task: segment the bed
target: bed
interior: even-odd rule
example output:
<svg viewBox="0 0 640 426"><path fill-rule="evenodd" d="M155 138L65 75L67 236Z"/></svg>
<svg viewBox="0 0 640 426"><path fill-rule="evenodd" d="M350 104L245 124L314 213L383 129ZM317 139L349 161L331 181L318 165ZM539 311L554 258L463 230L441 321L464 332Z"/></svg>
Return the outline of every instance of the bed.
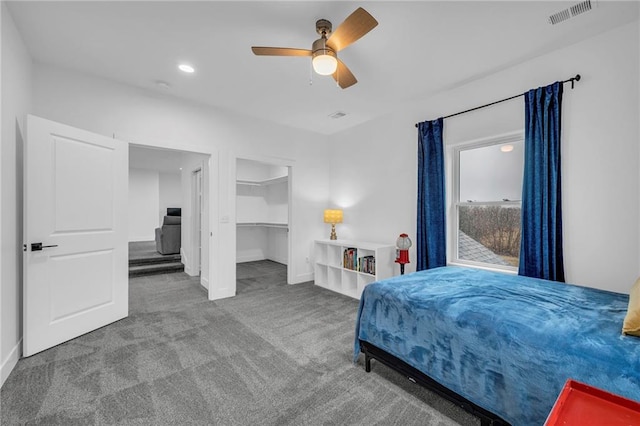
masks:
<svg viewBox="0 0 640 426"><path fill-rule="evenodd" d="M484 424L543 425L566 380L570 378L640 402L640 338L620 334L628 302L628 295L543 280L461 267L442 267L383 280L366 286L361 297L356 324L354 363L361 353L365 353L365 367L369 372L371 357L400 371L411 379L432 388L478 415Z"/></svg>

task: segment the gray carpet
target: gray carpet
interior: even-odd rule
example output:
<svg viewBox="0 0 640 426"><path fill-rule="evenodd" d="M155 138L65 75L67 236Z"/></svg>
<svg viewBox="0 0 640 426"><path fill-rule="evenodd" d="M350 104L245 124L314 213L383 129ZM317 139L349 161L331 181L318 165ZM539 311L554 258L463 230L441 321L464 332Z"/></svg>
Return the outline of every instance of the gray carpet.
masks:
<svg viewBox="0 0 640 426"><path fill-rule="evenodd" d="M354 366L351 361L353 332L357 301L320 288L312 284L286 285L286 267L269 261L244 263L238 266L238 296L210 303L198 281L180 273L130 279L130 317L19 362L1 390L1 424L43 424L204 425L318 425L322 424L479 425L477 419L374 361L372 373L365 373L361 362Z"/></svg>
<svg viewBox="0 0 640 426"><path fill-rule="evenodd" d="M175 258L180 259L180 255L164 255L160 254L157 250L155 241L140 241L136 242L128 242L129 254L129 261L134 261L140 259L146 259L155 258L159 259L166 258Z"/></svg>

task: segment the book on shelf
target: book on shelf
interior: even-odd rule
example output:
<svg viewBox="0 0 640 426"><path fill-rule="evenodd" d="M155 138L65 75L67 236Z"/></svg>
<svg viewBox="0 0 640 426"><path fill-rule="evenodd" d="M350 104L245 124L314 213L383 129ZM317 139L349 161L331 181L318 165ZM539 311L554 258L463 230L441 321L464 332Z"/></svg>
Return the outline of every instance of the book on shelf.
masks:
<svg viewBox="0 0 640 426"><path fill-rule="evenodd" d="M343 255L343 268L373 275L375 275L375 256L371 255L360 257L357 256L357 248L345 248Z"/></svg>
<svg viewBox="0 0 640 426"><path fill-rule="evenodd" d="M373 275L375 275L375 257L371 255L367 256L365 256L358 259L358 271L361 272Z"/></svg>
<svg viewBox="0 0 640 426"><path fill-rule="evenodd" d="M345 248L343 255L343 268L353 270L357 270L357 248Z"/></svg>

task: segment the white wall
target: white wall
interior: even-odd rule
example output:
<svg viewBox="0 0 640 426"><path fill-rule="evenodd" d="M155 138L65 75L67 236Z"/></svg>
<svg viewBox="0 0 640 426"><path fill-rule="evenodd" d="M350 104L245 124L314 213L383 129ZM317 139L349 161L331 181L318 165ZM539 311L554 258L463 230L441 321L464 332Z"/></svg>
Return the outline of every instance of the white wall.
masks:
<svg viewBox="0 0 640 426"><path fill-rule="evenodd" d="M264 227L238 227L236 237L236 262L239 263L263 260L268 259L268 230Z"/></svg>
<svg viewBox="0 0 640 426"><path fill-rule="evenodd" d="M236 222L239 223L262 222L268 222L268 210L269 208L266 197L267 191L267 186L247 185L237 185L236 190L237 197L236 200Z"/></svg>
<svg viewBox="0 0 640 426"><path fill-rule="evenodd" d="M266 259L271 260L286 265L288 262L288 233L286 229L282 228L267 228L267 244Z"/></svg>
<svg viewBox="0 0 640 426"><path fill-rule="evenodd" d="M582 78L573 91L566 84L563 105L562 161L565 270L568 282L626 293L640 272L640 223L639 80L639 26L638 21L476 81L401 108L397 112L344 132L332 138L334 152L348 151L366 154L350 156L335 155L331 169L331 206L344 207L344 223L336 226L339 237L394 244L399 233L406 232L413 237L416 229L417 134L414 124L487 103L580 74ZM522 129L524 117L523 99L519 98L499 105L445 120L445 141L447 145ZM410 271L415 269L415 246L411 254Z"/></svg>
<svg viewBox="0 0 640 426"><path fill-rule="evenodd" d="M183 203L182 197L181 174L134 168L129 168L129 241L153 241L155 237L155 228L161 226L168 207L181 207Z"/></svg>
<svg viewBox="0 0 640 426"><path fill-rule="evenodd" d="M300 282L312 279L312 266L306 260L313 248L313 240L325 234L320 212L326 207L328 196L327 137L232 114L218 109L180 100L166 95L135 88L81 74L39 64L34 69L34 114L101 134L112 135L136 144L208 153L212 155L212 171L210 179L213 195L211 202L211 252L209 256L213 280L213 298L226 297L235 294L235 256L236 246L235 201L236 157L250 158L279 165L283 162L293 164L292 215L290 222L294 248L291 282Z"/></svg>
<svg viewBox="0 0 640 426"><path fill-rule="evenodd" d="M181 173L178 171L174 173L164 172L159 172L159 209L158 213L159 221L159 225L161 225L164 217L166 215L168 207L176 207L181 208L183 203L183 197L181 185Z"/></svg>
<svg viewBox="0 0 640 426"><path fill-rule="evenodd" d="M26 114L31 110L32 89L31 85L32 61L9 13L4 2L1 3L1 51L2 55L1 70L1 148L0 233L1 237L0 268L1 279L0 298L0 385L5 381L21 354L20 344L22 336L21 318L22 314L22 240L23 230L22 211L23 137L25 133L24 122Z"/></svg>
<svg viewBox="0 0 640 426"><path fill-rule="evenodd" d="M159 176L159 172L150 170L129 168L129 202L128 206L129 222L129 241L151 241L155 240L155 229L160 225L159 213L160 203Z"/></svg>
<svg viewBox="0 0 640 426"><path fill-rule="evenodd" d="M265 188L267 192L266 196L268 204L267 217L267 222L272 223L288 223L288 184L286 181L269 185ZM286 229L280 228L267 228L267 251L266 258L282 264L288 264L288 233ZM271 177L282 176L282 171L278 174L272 173ZM288 172L284 169L284 173Z"/></svg>
<svg viewBox="0 0 640 426"><path fill-rule="evenodd" d="M288 247L287 230L283 228L253 227L238 227L237 232L237 249L236 259L237 263L265 260L271 260L282 264L287 265L288 261Z"/></svg>
<svg viewBox="0 0 640 426"><path fill-rule="evenodd" d="M266 222L273 223L288 223L288 186L286 181L267 185L266 188L266 193L265 195L268 205Z"/></svg>

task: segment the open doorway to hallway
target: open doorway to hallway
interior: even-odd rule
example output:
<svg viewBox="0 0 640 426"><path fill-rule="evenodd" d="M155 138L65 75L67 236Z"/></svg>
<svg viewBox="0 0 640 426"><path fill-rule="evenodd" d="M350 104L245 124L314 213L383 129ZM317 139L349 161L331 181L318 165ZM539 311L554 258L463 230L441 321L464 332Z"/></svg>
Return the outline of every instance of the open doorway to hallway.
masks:
<svg viewBox="0 0 640 426"><path fill-rule="evenodd" d="M133 277L180 272L184 271L188 276L199 277L200 284L208 290L208 237L204 234L209 232L205 219L208 213L209 187L204 181L209 172L209 155L183 151L147 147L130 144L129 149L129 276Z"/></svg>

